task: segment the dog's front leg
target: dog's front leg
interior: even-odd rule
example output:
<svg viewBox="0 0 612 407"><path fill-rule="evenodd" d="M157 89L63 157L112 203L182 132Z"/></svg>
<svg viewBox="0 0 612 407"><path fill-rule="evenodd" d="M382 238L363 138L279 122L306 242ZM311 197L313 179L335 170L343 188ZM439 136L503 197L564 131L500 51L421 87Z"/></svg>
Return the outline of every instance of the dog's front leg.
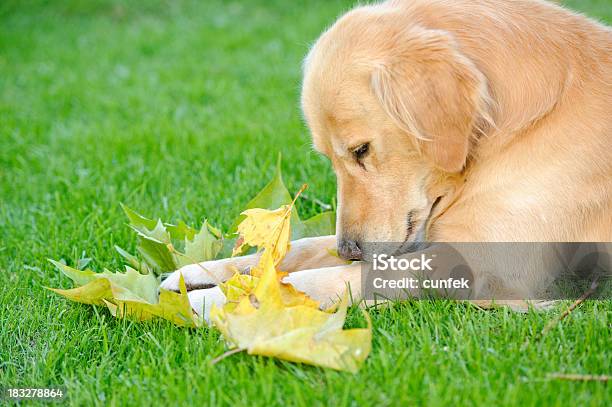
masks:
<svg viewBox="0 0 612 407"><path fill-rule="evenodd" d="M188 295L189 301L192 308L198 315L203 317L206 322L210 323L210 311L213 306L220 307L224 305L227 300L220 287L216 286L211 288L194 290L189 292Z"/></svg>
<svg viewBox="0 0 612 407"><path fill-rule="evenodd" d="M326 308L338 300L345 290L350 289L350 299L355 302L359 301L361 297L361 263L354 263L337 266L298 271L290 274L283 279L284 282L289 283L299 290L304 292L321 304L321 308ZM190 303L195 312L202 316L208 323L211 307L214 305L218 307L223 305L226 299L219 286L210 288L195 290L188 293Z"/></svg>
<svg viewBox="0 0 612 407"><path fill-rule="evenodd" d="M283 282L291 284L297 289L305 293L312 298L320 303L322 308L326 308L339 300L341 295L348 289L350 296L350 300L355 303L361 300L361 262L356 262L333 267L327 267L300 271L290 274L283 279Z"/></svg>
<svg viewBox="0 0 612 407"><path fill-rule="evenodd" d="M234 274L236 269L242 273L246 273L259 262L259 254L250 255L204 262L183 267L170 275L167 279L162 282L161 287L168 290L178 291L180 275L182 274L188 290L205 289L215 286L219 283L228 280ZM333 254L329 251L336 248L336 237L331 235L318 237L300 239L292 242L290 249L279 266L280 270L291 273L301 270L320 268L346 264L346 262Z"/></svg>

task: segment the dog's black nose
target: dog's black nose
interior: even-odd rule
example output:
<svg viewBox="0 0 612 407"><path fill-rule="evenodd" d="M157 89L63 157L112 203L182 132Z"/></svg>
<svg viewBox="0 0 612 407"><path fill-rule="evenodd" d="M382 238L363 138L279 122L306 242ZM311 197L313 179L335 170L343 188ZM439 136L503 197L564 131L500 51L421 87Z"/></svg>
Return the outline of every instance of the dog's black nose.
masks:
<svg viewBox="0 0 612 407"><path fill-rule="evenodd" d="M354 240L342 239L338 242L338 253L341 258L348 260L353 260L357 261L362 260L363 254L358 242Z"/></svg>

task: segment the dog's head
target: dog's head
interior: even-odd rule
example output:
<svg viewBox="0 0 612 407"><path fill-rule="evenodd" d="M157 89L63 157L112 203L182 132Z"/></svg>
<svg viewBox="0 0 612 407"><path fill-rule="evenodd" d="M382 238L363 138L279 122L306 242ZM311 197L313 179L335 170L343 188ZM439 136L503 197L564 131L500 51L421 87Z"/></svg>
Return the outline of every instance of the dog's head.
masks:
<svg viewBox="0 0 612 407"><path fill-rule="evenodd" d="M478 125L487 119L487 87L484 77L460 51L452 35L444 31L426 29L396 14L395 10L376 7L363 7L348 13L320 37L305 60L302 99L304 116L311 131L315 148L329 158L337 176L338 192L338 231L339 253L346 258L360 259L360 242L371 241L417 242L426 238L426 228L435 202L448 192L449 185L463 172Z"/></svg>

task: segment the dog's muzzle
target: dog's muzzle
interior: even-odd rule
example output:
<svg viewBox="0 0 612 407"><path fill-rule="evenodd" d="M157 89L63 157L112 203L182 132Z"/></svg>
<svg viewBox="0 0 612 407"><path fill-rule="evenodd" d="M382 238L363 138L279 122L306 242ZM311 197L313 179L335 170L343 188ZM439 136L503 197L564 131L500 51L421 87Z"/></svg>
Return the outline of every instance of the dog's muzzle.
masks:
<svg viewBox="0 0 612 407"><path fill-rule="evenodd" d="M348 239L341 239L338 243L338 252L339 256L346 260L359 261L363 259L363 254L362 250L357 241Z"/></svg>

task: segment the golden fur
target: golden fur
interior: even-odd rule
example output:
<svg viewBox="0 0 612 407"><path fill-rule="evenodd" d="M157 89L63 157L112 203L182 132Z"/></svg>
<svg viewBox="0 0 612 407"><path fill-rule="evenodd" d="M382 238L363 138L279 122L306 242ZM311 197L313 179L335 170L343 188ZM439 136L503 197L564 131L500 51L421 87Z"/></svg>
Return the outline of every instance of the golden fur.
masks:
<svg viewBox="0 0 612 407"><path fill-rule="evenodd" d="M550 3L538 1L411 0L362 7L349 12L319 38L306 60L302 105L317 149L330 157L338 178L339 232L357 240L404 241L406 214L411 210L418 210L417 222L425 222L434 199L443 196L428 234L429 240L524 241L612 240L612 32L606 27ZM350 149L369 141L372 150L361 169L350 153Z"/></svg>
<svg viewBox="0 0 612 407"><path fill-rule="evenodd" d="M338 179L338 239L354 241L415 241L426 238L432 241L612 241L612 32L608 27L552 3L536 0L405 0L358 7L344 15L319 38L305 59L302 106L316 149L330 158ZM323 249L335 245L333 236L297 242L282 267L288 271L309 270L291 274L287 279L319 300L327 301L341 291L346 281L359 286L358 266L343 264ZM206 264L223 278L229 276L226 264L235 263L245 268L257 259L248 257ZM195 309L207 296L222 302L218 289L193 291ZM196 286L207 278L196 268L181 270ZM357 160L355 151L368 142L367 154ZM174 289L178 278L175 274L163 284ZM306 265L301 250L312 251Z"/></svg>

